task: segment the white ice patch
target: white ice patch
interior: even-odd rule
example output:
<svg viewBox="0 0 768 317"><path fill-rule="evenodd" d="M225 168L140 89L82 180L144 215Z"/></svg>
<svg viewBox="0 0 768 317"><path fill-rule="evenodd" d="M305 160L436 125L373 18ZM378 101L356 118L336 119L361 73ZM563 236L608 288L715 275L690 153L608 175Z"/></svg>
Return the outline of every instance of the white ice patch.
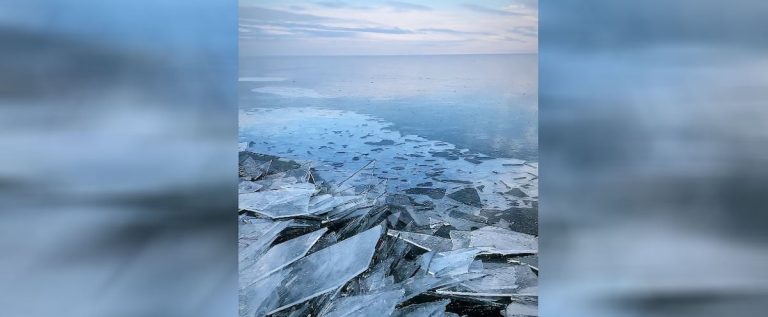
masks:
<svg viewBox="0 0 768 317"><path fill-rule="evenodd" d="M252 89L253 92L260 93L276 95L284 97L293 98L331 98L331 96L323 95L314 90L310 89L294 87L270 86L265 87L261 87Z"/></svg>
<svg viewBox="0 0 768 317"><path fill-rule="evenodd" d="M237 80L240 82L279 82L288 80L286 78L276 77L241 77Z"/></svg>

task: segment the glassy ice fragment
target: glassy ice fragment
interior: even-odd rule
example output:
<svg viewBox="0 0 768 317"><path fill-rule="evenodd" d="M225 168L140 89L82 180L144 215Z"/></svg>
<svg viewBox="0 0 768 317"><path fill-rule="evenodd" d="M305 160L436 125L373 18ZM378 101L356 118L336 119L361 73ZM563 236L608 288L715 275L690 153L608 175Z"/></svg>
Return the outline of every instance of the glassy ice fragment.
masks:
<svg viewBox="0 0 768 317"><path fill-rule="evenodd" d="M404 307L396 310L390 317L442 317L446 316L445 313L446 306L450 303L450 300L440 300L442 301L431 302L416 304Z"/></svg>
<svg viewBox="0 0 768 317"><path fill-rule="evenodd" d="M363 201L365 197L361 195L340 196L322 195L320 196L331 196L319 199L312 204L309 209L309 213L316 215L326 213L331 211L335 208L349 204ZM312 198L314 201L315 197Z"/></svg>
<svg viewBox="0 0 768 317"><path fill-rule="evenodd" d="M252 181L240 181L238 185L238 192L239 194L246 193L255 192L263 188L263 185L257 183Z"/></svg>
<svg viewBox="0 0 768 317"><path fill-rule="evenodd" d="M451 240L426 234L407 232L389 229L386 235L396 237L412 244L428 251L434 251L438 252L445 251L450 251L452 248L452 244Z"/></svg>
<svg viewBox="0 0 768 317"><path fill-rule="evenodd" d="M534 254L538 252L538 241L535 236L491 226L485 227L471 231L451 231L450 234L454 249L473 247L482 248L485 253L500 254Z"/></svg>
<svg viewBox="0 0 768 317"><path fill-rule="evenodd" d="M376 245L382 233L382 226L375 227L311 254L297 261L280 271L274 273L287 277L277 291L279 298L277 304L270 308L270 314L290 306L310 299L343 286L347 282L367 269L373 256Z"/></svg>
<svg viewBox="0 0 768 317"><path fill-rule="evenodd" d="M462 249L436 253L433 257L429 265L429 273L436 276L451 275L457 275L469 273L469 269L473 262L475 257L480 253L480 249L470 248Z"/></svg>
<svg viewBox="0 0 768 317"><path fill-rule="evenodd" d="M256 180L267 172L272 161L263 162L259 162L255 160L251 157L247 157L239 162L239 176L248 180Z"/></svg>
<svg viewBox="0 0 768 317"><path fill-rule="evenodd" d="M240 230L239 243L243 246L239 251L239 259L240 267L245 267L244 264L249 263L263 254L281 232L294 222L290 221L276 221L265 225L265 222L251 223L241 223L239 226Z"/></svg>
<svg viewBox="0 0 768 317"><path fill-rule="evenodd" d="M314 184L306 183L287 185L275 190L263 191L251 193L239 194L239 208L245 210L256 212L267 216L271 218L280 218L296 216L307 215L308 211L310 198L316 191Z"/></svg>
<svg viewBox="0 0 768 317"><path fill-rule="evenodd" d="M278 271L256 282L245 288L240 288L239 311L239 315L243 317L265 316L269 312L270 308L278 305L280 295L277 292L284 278L286 277L282 271Z"/></svg>
<svg viewBox="0 0 768 317"><path fill-rule="evenodd" d="M303 235L276 245L271 248L254 262L245 268L240 270L239 279L242 286L246 286L263 277L282 268L304 256L317 241L328 229L323 227L322 229Z"/></svg>
<svg viewBox="0 0 768 317"><path fill-rule="evenodd" d="M369 293L383 288L390 285L394 284L394 277L388 275L391 267L395 259L393 258L389 258L378 264L365 276L360 279L360 285L363 292Z"/></svg>
<svg viewBox="0 0 768 317"><path fill-rule="evenodd" d="M481 273L469 273L452 276L434 276L430 274L414 276L392 286L390 287L402 289L406 292L401 301L404 302L418 295L428 291L434 289L459 283L468 280L478 278L485 276Z"/></svg>
<svg viewBox="0 0 768 317"><path fill-rule="evenodd" d="M537 305L533 304L526 304L514 302L509 304L505 310L505 317L532 316L538 316L538 309Z"/></svg>
<svg viewBox="0 0 768 317"><path fill-rule="evenodd" d="M512 266L490 269L486 269L481 272L487 276L474 280L463 282L461 285L475 292L479 293L501 295L501 296L515 294L518 290L537 285L537 277L529 267L525 265L512 265Z"/></svg>
<svg viewBox="0 0 768 317"><path fill-rule="evenodd" d="M334 300L330 306L324 311L319 314L323 317L345 317L368 316L390 316L399 302L404 293L403 290L394 290L386 292L338 298Z"/></svg>

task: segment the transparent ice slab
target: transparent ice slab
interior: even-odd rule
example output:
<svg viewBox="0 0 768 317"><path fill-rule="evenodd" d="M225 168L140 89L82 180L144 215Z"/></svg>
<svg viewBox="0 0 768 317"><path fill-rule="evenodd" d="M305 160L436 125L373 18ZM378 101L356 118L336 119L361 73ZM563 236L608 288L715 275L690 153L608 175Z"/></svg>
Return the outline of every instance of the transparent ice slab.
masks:
<svg viewBox="0 0 768 317"><path fill-rule="evenodd" d="M261 306L251 308L251 311L265 311L272 313L302 302L339 288L367 269L373 256L376 245L382 233L382 227L377 226L307 256L257 282L246 288L247 293L257 299L261 299L265 295L257 295L253 292L271 293L278 294L276 301L259 300ZM279 276L280 281L276 287L273 282L275 276Z"/></svg>
<svg viewBox="0 0 768 317"><path fill-rule="evenodd" d="M474 259L480 252L480 250L475 248L467 248L450 251L438 252L433 256L429 264L429 273L439 277L440 276L450 276L470 273L470 267L474 261Z"/></svg>
<svg viewBox="0 0 768 317"><path fill-rule="evenodd" d="M537 302L511 302L506 308L504 312L506 317L529 316L539 316L538 311L538 306Z"/></svg>
<svg viewBox="0 0 768 317"><path fill-rule="evenodd" d="M250 223L241 223L239 226L239 242L241 247L239 251L239 264L241 268L246 267L267 250L268 246L276 239L281 232L292 224L292 221L276 221L263 220Z"/></svg>
<svg viewBox="0 0 768 317"><path fill-rule="evenodd" d="M390 229L386 232L390 236L396 237L405 241L428 251L434 251L439 252L444 251L448 251L452 249L452 241L448 239L426 234L407 232Z"/></svg>
<svg viewBox="0 0 768 317"><path fill-rule="evenodd" d="M327 230L327 228L321 228L321 229L295 238L276 245L271 248L250 265L246 263L247 267L240 270L239 278L241 287L249 285L257 280L286 266L304 256L317 241Z"/></svg>
<svg viewBox="0 0 768 317"><path fill-rule="evenodd" d="M363 295L344 297L335 299L319 316L324 317L346 317L369 316L390 316L404 294L403 289Z"/></svg>
<svg viewBox="0 0 768 317"><path fill-rule="evenodd" d="M306 215L309 213L309 202L311 197L316 191L315 185L310 183L300 183L296 184L282 186L280 189L250 193L239 194L239 208L265 215L273 219Z"/></svg>
<svg viewBox="0 0 768 317"><path fill-rule="evenodd" d="M534 236L505 229L491 226L485 227L471 231L451 231L450 234L454 249L473 247L482 248L485 253L508 254L534 254L538 252L538 239Z"/></svg>
<svg viewBox="0 0 768 317"><path fill-rule="evenodd" d="M401 308L396 310L390 317L441 317L446 316L445 313L446 306L450 303L450 300L439 300L441 301L430 302L412 305Z"/></svg>

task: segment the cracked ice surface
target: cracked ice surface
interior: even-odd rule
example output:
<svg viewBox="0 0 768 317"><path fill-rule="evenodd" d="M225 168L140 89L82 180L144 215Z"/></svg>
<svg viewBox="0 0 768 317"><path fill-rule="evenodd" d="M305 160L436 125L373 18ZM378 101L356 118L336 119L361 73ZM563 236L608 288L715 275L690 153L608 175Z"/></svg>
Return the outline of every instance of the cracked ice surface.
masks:
<svg viewBox="0 0 768 317"><path fill-rule="evenodd" d="M506 209L512 206L529 207L538 196L538 164L511 158L494 158L464 149L460 149L449 143L427 139L413 135L404 135L393 129L391 124L379 118L348 111L330 110L311 108L256 108L239 112L240 139L245 142L253 141L249 146L250 150L297 160L312 160L319 176L328 181L339 182L374 159L373 168L365 172L369 182L372 177L387 181L389 192L402 191L430 181L434 188L441 188L453 192L469 186L483 188L478 193L484 208Z"/></svg>
<svg viewBox="0 0 768 317"><path fill-rule="evenodd" d="M248 317L271 315L277 317L320 316L482 316L507 312L535 313L538 278L538 213L537 163L505 158L493 158L442 142L401 134L380 119L351 112L305 108L259 109L241 112L240 179L240 314Z"/></svg>

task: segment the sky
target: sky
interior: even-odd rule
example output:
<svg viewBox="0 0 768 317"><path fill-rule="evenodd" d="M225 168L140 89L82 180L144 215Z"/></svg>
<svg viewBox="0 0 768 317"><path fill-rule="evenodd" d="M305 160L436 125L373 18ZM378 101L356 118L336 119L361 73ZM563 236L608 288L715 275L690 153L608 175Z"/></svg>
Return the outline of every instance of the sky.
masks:
<svg viewBox="0 0 768 317"><path fill-rule="evenodd" d="M538 53L538 0L491 0L487 1L455 0L428 1L422 0L389 1L377 0L338 1L334 0L296 1L292 0L240 0L239 23L240 54L246 56L271 55L405 55Z"/></svg>

